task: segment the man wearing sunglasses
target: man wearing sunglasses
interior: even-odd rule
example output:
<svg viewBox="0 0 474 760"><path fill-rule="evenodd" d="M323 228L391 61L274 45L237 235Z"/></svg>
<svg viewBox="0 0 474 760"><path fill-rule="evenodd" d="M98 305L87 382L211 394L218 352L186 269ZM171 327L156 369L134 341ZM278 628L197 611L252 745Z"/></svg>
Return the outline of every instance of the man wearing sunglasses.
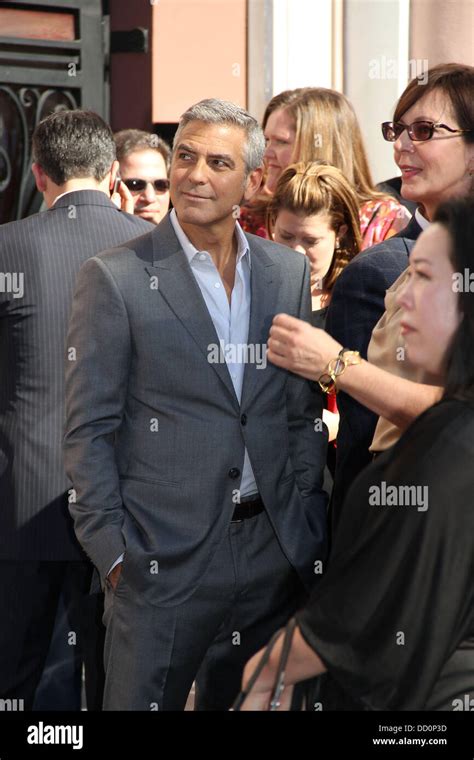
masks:
<svg viewBox="0 0 474 760"><path fill-rule="evenodd" d="M168 172L170 161L170 149L166 142L156 135L136 129L127 129L116 133L115 138L117 149L117 158L120 164L120 174L122 181L128 190L133 201L134 214L154 224L158 224L164 217L168 210L170 202Z"/></svg>

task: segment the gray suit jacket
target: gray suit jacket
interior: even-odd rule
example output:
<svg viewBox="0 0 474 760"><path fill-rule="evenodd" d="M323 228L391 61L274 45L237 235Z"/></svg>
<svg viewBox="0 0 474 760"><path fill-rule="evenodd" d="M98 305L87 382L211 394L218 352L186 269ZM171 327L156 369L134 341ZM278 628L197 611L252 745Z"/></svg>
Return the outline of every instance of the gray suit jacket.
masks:
<svg viewBox="0 0 474 760"><path fill-rule="evenodd" d="M129 586L155 604L176 605L191 596L228 527L247 447L258 488L286 556L309 588L315 576L314 563L326 554L326 494L321 490L326 451L326 435L314 421L322 416L322 398L312 384L268 363L264 370L249 362L245 369L242 399L239 404L225 363L208 363L209 346L219 341L201 293L167 216L153 232L89 260L79 272L67 344L76 350L75 361L67 361L66 380L67 427L65 438L66 468L76 490L77 500L70 507L79 540L103 579L118 556L125 551L122 573ZM281 311L310 320L309 268L305 257L282 246L248 235L251 257L251 311L248 344L266 344L273 316Z"/></svg>
<svg viewBox="0 0 474 760"><path fill-rule="evenodd" d="M119 211L102 191L82 190L69 193L60 198L50 210L0 227L0 560L75 560L86 559L75 537L71 518L68 511L68 490L70 486L65 474L62 452L64 420L64 357L68 321L76 274L87 259L106 247L118 244L154 228L151 224ZM10 289L8 275L22 276L23 292L15 293Z"/></svg>

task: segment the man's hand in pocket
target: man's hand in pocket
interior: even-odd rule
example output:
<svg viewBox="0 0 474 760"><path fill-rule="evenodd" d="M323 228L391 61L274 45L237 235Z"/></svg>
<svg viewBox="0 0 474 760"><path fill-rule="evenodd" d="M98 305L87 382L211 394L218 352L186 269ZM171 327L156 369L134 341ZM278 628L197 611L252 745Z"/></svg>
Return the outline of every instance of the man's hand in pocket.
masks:
<svg viewBox="0 0 474 760"><path fill-rule="evenodd" d="M121 574L122 567L122 563L120 563L114 567L107 577L107 578L113 590L115 591L117 585Z"/></svg>

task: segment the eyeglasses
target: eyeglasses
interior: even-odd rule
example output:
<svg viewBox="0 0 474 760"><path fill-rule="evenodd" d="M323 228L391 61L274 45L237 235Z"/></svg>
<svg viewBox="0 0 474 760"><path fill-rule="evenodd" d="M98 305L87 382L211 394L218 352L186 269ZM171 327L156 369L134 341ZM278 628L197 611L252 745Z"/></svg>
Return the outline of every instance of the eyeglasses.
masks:
<svg viewBox="0 0 474 760"><path fill-rule="evenodd" d="M144 191L149 183L153 186L156 193L162 194L168 191L170 186L170 183L168 179L158 179L151 181L135 178L131 178L122 180L129 190L133 193L139 193Z"/></svg>
<svg viewBox="0 0 474 760"><path fill-rule="evenodd" d="M431 140L436 129L445 129L454 134L460 134L472 132L474 130L458 129L453 129L444 124L427 121L418 121L408 125L398 122L384 122L381 126L384 139L390 142L395 142L400 136L405 129L409 137L412 141L424 141Z"/></svg>

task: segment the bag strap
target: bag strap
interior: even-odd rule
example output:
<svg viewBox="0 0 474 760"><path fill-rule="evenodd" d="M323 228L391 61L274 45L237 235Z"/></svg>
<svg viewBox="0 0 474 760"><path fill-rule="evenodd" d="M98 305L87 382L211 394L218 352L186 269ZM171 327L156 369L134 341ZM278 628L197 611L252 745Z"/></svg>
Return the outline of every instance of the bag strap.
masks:
<svg viewBox="0 0 474 760"><path fill-rule="evenodd" d="M279 699L284 687L284 678L286 666L296 625L296 621L293 617L289 622L284 630L284 640L278 668L273 685L268 709L272 711L276 710L280 704ZM280 637L283 629L279 629L273 636L267 645L245 689L240 692L233 704L231 710L234 711L240 711L243 703L252 690L257 680L268 660L276 642Z"/></svg>
<svg viewBox="0 0 474 760"><path fill-rule="evenodd" d="M280 705L280 697L283 691L286 667L291 647L296 626L296 621L293 617L288 623L285 629L284 639L277 672L275 677L274 684L269 703L269 711L276 711Z"/></svg>

